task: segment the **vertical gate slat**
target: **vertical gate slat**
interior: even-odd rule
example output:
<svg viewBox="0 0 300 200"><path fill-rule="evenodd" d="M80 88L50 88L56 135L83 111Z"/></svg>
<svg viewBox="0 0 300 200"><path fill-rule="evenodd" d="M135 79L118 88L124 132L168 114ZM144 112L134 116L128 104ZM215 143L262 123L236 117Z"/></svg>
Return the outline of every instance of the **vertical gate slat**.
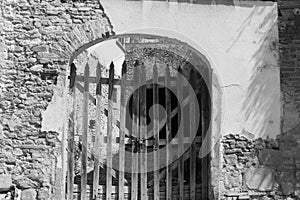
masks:
<svg viewBox="0 0 300 200"><path fill-rule="evenodd" d="M120 125L119 134L120 139L119 144L119 175L118 190L118 194L119 200L124 200L124 181L125 183L124 174L125 154L125 111L126 113L125 100L126 90L125 81L123 76L126 75L127 69L126 61L125 60L122 66L122 70L121 89L120 110Z"/></svg>
<svg viewBox="0 0 300 200"><path fill-rule="evenodd" d="M141 165L140 163L141 169L141 175L140 173L141 181L141 199L146 200L147 198L147 159L146 154L145 154L147 150L146 141L143 141L143 145L140 152L140 157ZM146 85L145 85L140 88L140 95L141 93L140 100L140 107L141 105L140 111L141 109L140 116L141 124L140 129L141 137L142 139L146 138L147 134L146 118L147 114L146 101ZM141 79L140 85L142 85L146 83L146 72L144 67L145 67L143 64L140 70L140 81Z"/></svg>
<svg viewBox="0 0 300 200"><path fill-rule="evenodd" d="M196 198L196 150L195 143L193 142L194 138L193 135L194 133L196 137L196 131L198 130L195 130L196 125L195 116L195 103L192 98L190 102L190 200L195 200ZM192 94L195 92L191 86L190 89L189 93ZM191 68L191 72L190 75L192 81L193 79L193 71ZM192 86L195 83L191 81Z"/></svg>
<svg viewBox="0 0 300 200"><path fill-rule="evenodd" d="M68 145L68 173L67 192L67 199L69 200L73 200L73 195L74 175L74 151L75 137L74 139L75 131L75 119L76 103L75 99L76 95L76 88L74 87L74 83L71 83L73 81L75 81L76 77L76 68L74 64L72 62L71 66L70 73L70 95L72 99L73 109L69 121L69 126Z"/></svg>
<svg viewBox="0 0 300 200"><path fill-rule="evenodd" d="M97 199L98 197L99 177L99 170L100 158L102 147L101 147L103 143L103 135L101 132L101 113L102 109L101 92L101 67L100 63L98 63L96 73L96 84L97 82L96 91L96 121L95 126L96 124L96 129L95 133L96 135L95 139L94 154L94 165L93 184L93 193L92 195L93 199Z"/></svg>
<svg viewBox="0 0 300 200"><path fill-rule="evenodd" d="M139 127L139 119L138 115L139 111L139 101L139 91L137 87L138 87L139 82L138 61L136 61L134 65L133 87L137 91L134 91L132 103L133 115L132 127L133 137L138 137ZM136 145L134 140L132 143L132 163L131 182L131 199L133 200L137 200L138 198L138 157L136 151L137 146Z"/></svg>
<svg viewBox="0 0 300 200"><path fill-rule="evenodd" d="M114 77L114 66L113 61L110 65L109 72L109 79L108 98L108 110L107 129L107 153L106 172L106 199L109 200L111 199L112 185L112 143L113 123L113 102L112 95L113 97Z"/></svg>
<svg viewBox="0 0 300 200"><path fill-rule="evenodd" d="M158 73L156 63L153 68L153 83L154 81L153 90L153 105L155 106L153 111L154 118L153 116L154 122L154 200L159 200L160 195L159 186L160 186L159 181L159 156L158 152L159 146L159 116L158 105L159 101L158 92L158 85L154 83L158 83Z"/></svg>
<svg viewBox="0 0 300 200"><path fill-rule="evenodd" d="M202 134L202 144L206 136L206 132L208 127L207 114L207 110L209 105L206 104L208 96L206 95L208 95L205 88L204 89L205 82L202 78L201 91L201 109L201 122L202 130L201 128ZM207 199L208 197L208 156L205 156L205 157L201 159L202 171L201 170L202 189L202 199ZM204 69L204 76L208 78L209 74L207 69Z"/></svg>
<svg viewBox="0 0 300 200"><path fill-rule="evenodd" d="M208 122L207 124L209 137L209 142L208 146L209 150L212 150L212 130L210 125L208 125L212 122L213 116L213 105L212 101L214 92L213 91L213 85L212 80L213 74L213 70L212 68L208 68L208 76L209 78L208 83L208 87L209 89L207 98L208 106L209 109L208 110L207 118ZM211 184L209 184L209 180L211 180L211 173L209 169L211 168L211 161L210 163L211 158L211 154L209 153L207 157L207 167L208 171L207 172L208 176L207 185L207 199L211 199L210 192L212 188L211 189Z"/></svg>
<svg viewBox="0 0 300 200"><path fill-rule="evenodd" d="M84 74L84 87L83 106L83 116L82 114L83 119L83 123L82 128L83 128L82 139L82 148L81 167L81 200L86 200L86 195L87 175L87 145L88 125L88 114L89 86L89 67L88 62L85 67Z"/></svg>
<svg viewBox="0 0 300 200"><path fill-rule="evenodd" d="M166 142L169 143L168 147L166 150L167 167L166 172L166 198L167 200L171 200L172 198L172 171L171 162L172 146L170 143L171 138L172 140L171 133L171 101L170 92L168 88L170 88L170 71L169 66L166 67L165 80L165 86L166 106Z"/></svg>
<svg viewBox="0 0 300 200"><path fill-rule="evenodd" d="M184 126L182 119L181 121L183 113L180 112L185 109L179 107L180 106L179 104L178 107L179 108L178 113L178 123L179 127L178 132L178 169L179 189L179 199L182 200L183 200L184 196L184 163L182 158L182 154L184 150L183 142ZM177 92L178 100L179 102L183 102L183 86L182 73L181 75L182 70L179 66L177 74Z"/></svg>

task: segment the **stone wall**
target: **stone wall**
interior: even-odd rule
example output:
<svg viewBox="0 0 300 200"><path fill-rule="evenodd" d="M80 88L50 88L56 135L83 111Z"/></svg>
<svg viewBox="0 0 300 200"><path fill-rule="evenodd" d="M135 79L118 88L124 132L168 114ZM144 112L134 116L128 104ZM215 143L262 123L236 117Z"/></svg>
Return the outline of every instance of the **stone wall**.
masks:
<svg viewBox="0 0 300 200"><path fill-rule="evenodd" d="M293 129L300 125L299 123L300 107L300 100L299 96L300 94L299 81L300 73L299 64L300 52L299 54L300 46L300 3L296 1L292 1L288 0L284 1L282 0L278 2L280 12L279 13L279 30L280 46L279 44L280 52L280 73L281 79L282 101L282 132L289 132Z"/></svg>
<svg viewBox="0 0 300 200"><path fill-rule="evenodd" d="M95 0L82 3L63 3L58 0L8 0L0 2L0 119L0 192L6 193L12 185L21 190L20 196L22 200L31 199L60 199L63 170L61 168L61 156L63 124L64 120L59 120L65 108L61 104L65 96L66 77L68 73L68 61L72 59L82 51L85 44L89 44L93 41L102 41L113 34L112 27L101 6ZM299 133L300 129L299 118L300 111L299 84L300 77L299 64L300 47L299 26L299 14L295 7L300 7L299 2L295 0L279 0L279 17L280 61L282 100L281 134L275 139L252 139L251 133L246 136L228 135L223 137L221 150L222 164L221 170L224 176L220 176L220 193L224 199L257 199L262 197L272 199L286 198L295 199L300 195L300 178L299 174L300 166L300 140ZM215 41L220 44L214 37L200 37L196 34L198 38L206 38L209 45L201 41L197 42L205 47L210 46ZM214 50L223 48L212 48L210 55L217 57L222 54ZM197 23L208 23L206 18L196 17ZM224 64L231 56L219 61ZM192 16L182 21L187 25L186 20L193 20ZM235 48L240 52L241 47L236 44ZM183 24L173 25L184 29ZM208 31L211 35L219 31ZM199 9L207 10L207 8L199 6ZM115 23L124 23L121 19ZM243 47L248 48L243 41ZM133 22L129 26L136 26ZM195 13L206 13L197 11ZM232 55L237 55L235 51ZM221 18L215 21L219 22Z"/></svg>
<svg viewBox="0 0 300 200"><path fill-rule="evenodd" d="M223 165L221 169L224 174L220 180L221 191L226 191L223 195L223 199L273 199L299 199L299 192L297 188L297 179L296 166L297 155L295 150L295 141L291 141L290 138L285 135L278 136L277 140L271 139L251 139L251 134L248 134L248 137L241 134L232 134L224 136L222 143L222 160Z"/></svg>
<svg viewBox="0 0 300 200"><path fill-rule="evenodd" d="M63 114L66 109L60 104L65 94L66 78L68 74L68 62L76 53L80 53L80 47L93 41L105 39L113 34L110 23L98 1L85 1L85 3L63 3L58 0L10 0L1 2L0 9L0 116L0 192L6 193L12 185L20 190L21 200L46 199L61 199L63 182L61 178L63 174L61 157L63 144L62 137L63 127L58 128L59 124L54 124L58 121L64 122Z"/></svg>
<svg viewBox="0 0 300 200"><path fill-rule="evenodd" d="M224 175L220 180L220 189L224 194L221 198L228 199L300 199L299 182L300 182L299 169L300 135L300 117L299 80L300 74L299 68L300 30L300 23L299 10L295 9L300 7L299 1L278 1L279 13L278 19L279 19L279 58L281 91L281 134L277 135L276 139L272 139L268 138L264 139L254 139L253 135L244 131L235 135L227 135L223 137L221 154L222 156L222 165L221 169Z"/></svg>

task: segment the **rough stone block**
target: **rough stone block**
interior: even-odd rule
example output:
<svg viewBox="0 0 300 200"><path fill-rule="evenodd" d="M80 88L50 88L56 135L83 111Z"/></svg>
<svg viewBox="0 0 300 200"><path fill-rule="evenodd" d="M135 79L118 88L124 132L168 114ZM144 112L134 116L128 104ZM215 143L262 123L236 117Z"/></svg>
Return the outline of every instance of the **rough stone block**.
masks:
<svg viewBox="0 0 300 200"><path fill-rule="evenodd" d="M12 185L12 176L10 175L0 175L0 192L7 191L9 190Z"/></svg>
<svg viewBox="0 0 300 200"><path fill-rule="evenodd" d="M297 151L296 150L293 156L293 158L295 159L296 165L297 163L300 164L300 150Z"/></svg>
<svg viewBox="0 0 300 200"><path fill-rule="evenodd" d="M242 176L239 174L234 173L230 173L226 175L226 187L229 188L239 187L242 183Z"/></svg>
<svg viewBox="0 0 300 200"><path fill-rule="evenodd" d="M35 52L47 52L48 48L48 46L46 45L37 45L33 47L32 48L31 50Z"/></svg>
<svg viewBox="0 0 300 200"><path fill-rule="evenodd" d="M43 188L38 191L38 195L37 199L40 200L48 200L49 198L49 193L48 189L44 188Z"/></svg>
<svg viewBox="0 0 300 200"><path fill-rule="evenodd" d="M300 197L300 190L298 188L295 192L295 195L298 197Z"/></svg>
<svg viewBox="0 0 300 200"><path fill-rule="evenodd" d="M225 158L226 163L232 166L238 165L237 164L238 160L237 162L237 156L234 154L229 154L231 155L226 155Z"/></svg>
<svg viewBox="0 0 300 200"><path fill-rule="evenodd" d="M16 178L16 183L17 187L22 188L20 189L25 189L37 187L39 185L35 182L34 182L28 178L26 177L20 176Z"/></svg>
<svg viewBox="0 0 300 200"><path fill-rule="evenodd" d="M31 67L30 70L34 72L41 72L43 68L43 65L35 65Z"/></svg>
<svg viewBox="0 0 300 200"><path fill-rule="evenodd" d="M284 168L282 170L282 174L281 172L280 176L278 176L279 181L284 182L294 182L296 177L295 176L295 171L294 169Z"/></svg>
<svg viewBox="0 0 300 200"><path fill-rule="evenodd" d="M293 135L282 135L280 139L281 143L280 141L280 149L283 150L289 150L294 149L297 145L297 141Z"/></svg>
<svg viewBox="0 0 300 200"><path fill-rule="evenodd" d="M296 177L297 181L300 181L300 171L297 171L296 173Z"/></svg>
<svg viewBox="0 0 300 200"><path fill-rule="evenodd" d="M268 149L264 149L259 152L259 162L261 165L272 166L277 167L283 164L283 155L281 151L274 150Z"/></svg>
<svg viewBox="0 0 300 200"><path fill-rule="evenodd" d="M28 189L21 192L21 200L32 200L36 199L37 194L35 189Z"/></svg>
<svg viewBox="0 0 300 200"><path fill-rule="evenodd" d="M247 200L251 199L249 195L245 195L243 196L239 196L239 198L237 199L242 200Z"/></svg>
<svg viewBox="0 0 300 200"><path fill-rule="evenodd" d="M265 167L259 167L257 168L251 168L247 170L244 177L246 185L249 189L252 189L262 191L271 191L273 188L275 182L274 177L274 172L271 168Z"/></svg>
<svg viewBox="0 0 300 200"><path fill-rule="evenodd" d="M294 184L290 182L281 182L280 184L282 191L283 194L285 195L289 195L295 192Z"/></svg>

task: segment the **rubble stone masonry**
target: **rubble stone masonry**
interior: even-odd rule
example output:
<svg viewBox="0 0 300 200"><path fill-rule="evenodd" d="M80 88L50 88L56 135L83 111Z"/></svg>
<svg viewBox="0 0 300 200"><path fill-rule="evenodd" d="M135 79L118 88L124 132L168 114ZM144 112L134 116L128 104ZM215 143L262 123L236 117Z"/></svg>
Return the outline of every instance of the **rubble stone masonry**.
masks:
<svg viewBox="0 0 300 200"><path fill-rule="evenodd" d="M98 1L92 1L63 3L59 0L6 0L0 2L0 106L0 193L6 193L12 185L21 191L19 197L23 200L40 199L38 200L61 199L61 184L63 184L62 171L59 167L61 151L61 139L58 132L49 130L43 131L42 123L43 115L54 95L63 96L62 92L66 85L65 81L68 74L68 63L74 53L82 46L92 41L105 39L113 34L110 23Z"/></svg>
<svg viewBox="0 0 300 200"><path fill-rule="evenodd" d="M63 199L61 188L63 173L61 167L62 140L60 131L43 127L44 114L55 97L63 97L68 73L68 62L89 44L103 41L114 34L109 20L99 2L95 0L88 0L81 3L75 1L66 3L61 0L1 0L0 5L0 170L0 198L6 195L13 185L19 192L20 200L34 200ZM281 121L282 133L275 139L253 139L254 133L229 133L222 138L221 145L221 159L219 187L220 198L229 200L246 199L300 199L300 193L300 90L300 17L299 13L300 5L298 0L278 0L279 14L279 64L281 72L281 102L282 114Z"/></svg>
<svg viewBox="0 0 300 200"><path fill-rule="evenodd" d="M276 140L272 139L252 139L254 135L248 133L230 134L223 137L222 144L222 165L221 170L224 174L220 181L220 190L225 192L222 198L231 200L236 199L300 199L300 122L299 118L300 110L300 81L300 70L299 66L300 58L300 2L291 0L278 0L279 52L279 58L281 89L281 135L277 136Z"/></svg>

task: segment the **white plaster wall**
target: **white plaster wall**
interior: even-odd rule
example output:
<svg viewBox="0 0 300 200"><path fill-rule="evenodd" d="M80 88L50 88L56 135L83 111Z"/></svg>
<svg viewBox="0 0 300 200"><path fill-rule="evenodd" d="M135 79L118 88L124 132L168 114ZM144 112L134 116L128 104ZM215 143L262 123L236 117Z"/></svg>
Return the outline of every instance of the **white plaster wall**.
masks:
<svg viewBox="0 0 300 200"><path fill-rule="evenodd" d="M213 135L217 134L218 130L221 129L221 134L250 132L256 137L269 137L273 138L280 133L280 94L279 69L277 65L276 46L274 47L278 39L277 32L277 4L273 2L247 2L247 6L201 5L155 1L102 0L101 2L117 34L130 33L146 33L176 38L190 45L206 56L221 84L221 88L212 87L214 95L221 95L218 91L223 90L222 121L214 120L213 125ZM213 104L218 103L215 96ZM214 114L218 111L215 106Z"/></svg>

